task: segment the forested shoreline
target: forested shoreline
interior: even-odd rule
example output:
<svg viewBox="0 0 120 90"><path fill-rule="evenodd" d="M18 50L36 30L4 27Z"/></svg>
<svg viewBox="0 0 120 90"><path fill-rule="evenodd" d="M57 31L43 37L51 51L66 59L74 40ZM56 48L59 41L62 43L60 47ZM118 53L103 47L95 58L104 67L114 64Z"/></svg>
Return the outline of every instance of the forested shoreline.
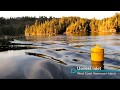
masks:
<svg viewBox="0 0 120 90"><path fill-rule="evenodd" d="M52 18L52 20L48 20L43 23L42 23L39 21L37 19L33 25L26 25L25 32L25 36L40 35L50 35L67 34L79 34L85 32L120 32L120 14L118 13L115 14L115 15L108 18L104 18L101 20L96 19L94 18L90 19L77 17L68 17L56 18Z"/></svg>
<svg viewBox="0 0 120 90"><path fill-rule="evenodd" d="M30 25L34 24L34 23L36 19L43 23L47 20L51 20L51 16L50 18L48 18L44 16L39 17L39 18L34 17L30 17L24 16L26 17L20 17L12 18L14 17L8 18L0 17L0 36L5 35L14 35L12 36L20 35L24 35L25 31L25 27L28 23Z"/></svg>
<svg viewBox="0 0 120 90"><path fill-rule="evenodd" d="M39 18L33 17L23 17L11 18L7 19L2 17L0 17L0 36L5 35L23 35L27 36L38 35L50 35L67 34L79 34L85 32L116 32L120 32L120 13L115 13L115 15L108 18L104 18L101 20L94 18L90 19L78 17L68 17L56 18L51 16L51 17L40 16Z"/></svg>

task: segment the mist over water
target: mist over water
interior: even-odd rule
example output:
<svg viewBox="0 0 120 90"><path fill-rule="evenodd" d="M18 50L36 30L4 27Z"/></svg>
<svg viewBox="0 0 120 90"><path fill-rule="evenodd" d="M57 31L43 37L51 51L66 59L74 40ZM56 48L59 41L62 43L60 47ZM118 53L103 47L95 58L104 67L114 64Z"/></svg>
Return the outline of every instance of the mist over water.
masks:
<svg viewBox="0 0 120 90"><path fill-rule="evenodd" d="M79 36L74 36L60 35L56 36L40 37L27 37L20 39L16 39L10 42L11 45L5 46L6 50L5 50L1 48L0 57L0 79L120 79L120 74L116 72L116 75L84 75L72 74L71 72L71 68L76 68L77 66L86 67L91 67L90 54L90 49L96 45L94 44L100 44L102 48L103 47L105 52L104 67L105 70L120 70L120 34L110 34L106 35L93 35L85 36L87 35ZM14 43L14 48L13 46Z"/></svg>

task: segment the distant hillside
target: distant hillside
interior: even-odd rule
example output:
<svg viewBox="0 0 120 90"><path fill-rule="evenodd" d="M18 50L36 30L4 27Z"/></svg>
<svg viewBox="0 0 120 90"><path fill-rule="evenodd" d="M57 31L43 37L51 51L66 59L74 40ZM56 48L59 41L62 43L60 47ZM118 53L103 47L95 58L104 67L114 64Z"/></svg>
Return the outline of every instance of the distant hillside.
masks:
<svg viewBox="0 0 120 90"><path fill-rule="evenodd" d="M67 34L80 34L84 32L120 32L120 14L118 13L117 12L114 16L100 20L94 18L92 19L83 18L79 17L64 17L60 18L50 17L48 18L44 16L40 16L39 18L33 17L20 17L7 19L2 17L0 19L0 36L5 35L23 35L27 36L38 35L50 35Z"/></svg>
<svg viewBox="0 0 120 90"><path fill-rule="evenodd" d="M43 23L42 23L37 19L33 25L26 25L25 31L25 35L27 36L36 35L51 35L66 34L79 34L83 32L120 32L120 14L118 13L117 12L114 16L107 18L105 18L101 20L95 19L96 18L91 19L76 17L68 17L56 18L52 18L52 20L48 20Z"/></svg>
<svg viewBox="0 0 120 90"><path fill-rule="evenodd" d="M51 20L51 16L50 18L44 17L46 16L42 16L38 18L32 17L20 17L7 19L2 17L0 17L0 36L3 35L24 35L25 29L25 27L28 23L30 25L34 24L34 23L36 19L40 21L42 23L43 23L48 20Z"/></svg>

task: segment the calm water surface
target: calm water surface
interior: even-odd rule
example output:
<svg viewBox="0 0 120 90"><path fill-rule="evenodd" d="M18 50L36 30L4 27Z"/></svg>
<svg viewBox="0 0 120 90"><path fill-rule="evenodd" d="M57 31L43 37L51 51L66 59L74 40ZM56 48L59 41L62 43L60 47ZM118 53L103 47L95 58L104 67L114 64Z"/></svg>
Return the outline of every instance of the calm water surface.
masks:
<svg viewBox="0 0 120 90"><path fill-rule="evenodd" d="M79 36L69 36L65 35L51 36L46 37L42 36L36 37L28 37L22 38L6 41L1 41L0 46L1 44L0 53L0 79L120 79L120 75L119 73L115 73L111 75L84 75L72 74L70 69L78 66L83 67L91 67L90 54L90 49L96 45L94 44L100 44L104 49L105 50L104 67L105 70L120 70L120 34L109 34L107 35L91 35L87 36L83 35Z"/></svg>

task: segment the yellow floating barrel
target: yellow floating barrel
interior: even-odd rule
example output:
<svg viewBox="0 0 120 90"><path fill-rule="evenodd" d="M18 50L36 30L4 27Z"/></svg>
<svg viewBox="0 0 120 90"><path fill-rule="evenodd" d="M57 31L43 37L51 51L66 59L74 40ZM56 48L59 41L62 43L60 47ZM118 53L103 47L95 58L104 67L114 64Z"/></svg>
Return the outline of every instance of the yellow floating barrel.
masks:
<svg viewBox="0 0 120 90"><path fill-rule="evenodd" d="M103 62L104 64L104 48L100 47L100 45L98 43L95 47L91 48L91 58L92 68L103 69L104 67Z"/></svg>

